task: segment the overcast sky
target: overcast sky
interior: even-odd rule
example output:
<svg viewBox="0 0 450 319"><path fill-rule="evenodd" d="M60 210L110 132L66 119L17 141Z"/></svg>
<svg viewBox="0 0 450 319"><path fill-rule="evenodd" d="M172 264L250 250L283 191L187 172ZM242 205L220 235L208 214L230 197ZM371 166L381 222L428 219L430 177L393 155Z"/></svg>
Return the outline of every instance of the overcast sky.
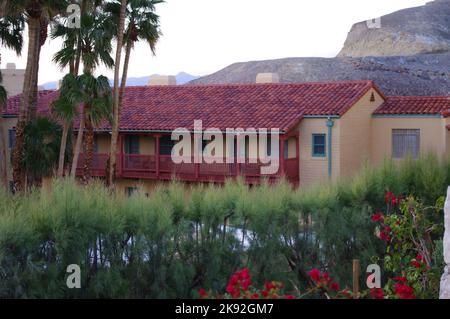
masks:
<svg viewBox="0 0 450 319"><path fill-rule="evenodd" d="M157 47L157 56L152 58L149 48L143 44L139 44L133 52L128 76L144 76L152 74L175 74L182 71L195 75L205 75L214 72L235 62L293 57L333 57L339 52L352 25L357 22L377 17L401 9L425 4L429 0L250 0L166 0L167 2L159 5L157 12L161 17L161 27L163 36ZM42 50L39 80L40 84L57 80L66 72L54 66L51 61L53 55L60 46L59 41L49 39ZM15 62L19 68L25 68L26 48L22 57L16 57L14 53L2 48L2 68L9 62ZM112 72L101 67L98 72L112 77Z"/></svg>

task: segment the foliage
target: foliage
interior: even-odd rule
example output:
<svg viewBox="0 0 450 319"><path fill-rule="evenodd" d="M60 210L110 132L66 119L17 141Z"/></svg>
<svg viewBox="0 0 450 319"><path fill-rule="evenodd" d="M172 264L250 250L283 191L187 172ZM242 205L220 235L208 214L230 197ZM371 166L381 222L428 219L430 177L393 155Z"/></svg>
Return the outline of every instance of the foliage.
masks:
<svg viewBox="0 0 450 319"><path fill-rule="evenodd" d="M386 243L374 236L377 224L371 220L374 213L385 211L385 193L391 190L394 194L413 195L424 209L434 204L445 192L449 179L449 163L424 159L413 163L395 164L387 162L378 169L367 168L352 180L321 185L316 188L294 190L286 183L249 187L239 181L230 181L224 186L203 185L187 186L175 182L157 187L148 196L142 191L128 198L120 194L112 194L99 182L94 181L85 187L78 186L73 180L55 180L50 191L44 189L14 196L0 190L0 297L91 298L196 298L198 288L225 294L229 275L240 269L248 268L252 275L252 287L262 287L268 279L286 284L282 289L290 294L308 291L313 284L310 269L321 269L320 279L328 272L332 274L334 282L345 288L351 286L351 265L354 258L360 259L363 267L373 263L373 256L385 256ZM81 266L81 289L67 289L66 284L66 266L74 263ZM418 297L422 296L407 272L408 283L399 280L390 284L394 291L371 291L371 295L393 296L396 284L399 293L408 294L407 286L411 285ZM425 209L427 218L442 228L442 211ZM435 296L436 281L429 281L426 296ZM442 257L437 249L430 253L437 262ZM403 275L403 271L394 274L388 271L385 279ZM407 263L413 261L418 253L408 253ZM320 292L306 297L324 297ZM425 180L416 176L436 176ZM436 196L432 203L429 190ZM400 216L401 210L391 211ZM422 209L419 205L416 210L422 214ZM439 231L431 239L438 239Z"/></svg>
<svg viewBox="0 0 450 319"><path fill-rule="evenodd" d="M55 123L46 118L38 118L27 124L25 131L25 144L23 160L24 160L24 166L28 174L36 180L45 176L50 176L57 162L61 136L61 127Z"/></svg>
<svg viewBox="0 0 450 319"><path fill-rule="evenodd" d="M403 295L407 294L420 298L436 298L439 294L439 284L443 266L443 256L436 252L436 243L439 244L444 231L442 223L436 219L442 219L443 199L439 198L435 206L425 207L411 196L404 199L397 197L392 193L388 192L385 199L387 205L386 214L378 213L371 219L379 224L377 228L379 238L387 243L386 255L384 259L384 269L388 272L395 275L394 280L389 280L386 290L389 294Z"/></svg>

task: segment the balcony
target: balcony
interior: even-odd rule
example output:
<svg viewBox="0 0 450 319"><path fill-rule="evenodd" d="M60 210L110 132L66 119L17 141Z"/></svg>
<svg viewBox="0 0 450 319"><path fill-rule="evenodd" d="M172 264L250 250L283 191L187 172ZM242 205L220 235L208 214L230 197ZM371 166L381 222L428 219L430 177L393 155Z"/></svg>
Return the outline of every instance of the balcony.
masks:
<svg viewBox="0 0 450 319"><path fill-rule="evenodd" d="M258 184L264 179L271 181L277 180L282 176L294 184L298 186L299 178L299 158L284 159L280 164L278 170L275 174L269 175L265 175L261 174L261 167L269 165L254 161L246 160L245 163L225 163L213 163L209 164L205 159L203 163L186 163L177 164L173 162L171 156L163 155L156 156L152 155L118 154L117 161L116 177L120 178L162 180L168 180L175 179L188 182L210 182L223 183L227 179L234 178L240 175L248 184ZM106 168L109 154L94 154L92 162L92 176L97 177L106 177ZM77 175L81 176L84 163L84 157L81 153L78 163Z"/></svg>

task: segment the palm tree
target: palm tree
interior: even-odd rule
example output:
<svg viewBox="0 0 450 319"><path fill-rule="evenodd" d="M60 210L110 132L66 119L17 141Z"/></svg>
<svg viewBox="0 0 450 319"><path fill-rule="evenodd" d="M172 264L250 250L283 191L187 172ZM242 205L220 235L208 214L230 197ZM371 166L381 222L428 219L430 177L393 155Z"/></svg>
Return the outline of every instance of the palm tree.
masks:
<svg viewBox="0 0 450 319"><path fill-rule="evenodd" d="M101 63L110 68L115 64L110 54L112 50L111 42L115 29L111 20L102 12L102 8L92 1L82 1L81 28L77 29L69 28L65 25L64 20L58 22L52 33L52 38L62 38L64 42L62 49L57 52L53 59L62 69L69 66L71 72L74 76L78 75L80 63L82 63L84 68L84 73L91 74ZM78 160L82 145L84 129L85 129L85 117L81 116L73 157L70 175L75 177L78 164ZM70 128L71 122L63 126L67 132L63 134L63 140ZM64 157L65 149L60 149L60 158ZM83 110L84 106L83 104L80 113L84 113ZM76 108L77 104L69 104ZM75 110L70 113L76 113Z"/></svg>
<svg viewBox="0 0 450 319"><path fill-rule="evenodd" d="M53 20L56 15L66 9L68 2L64 0L1 0L0 5L3 15L11 19L25 19L28 27L28 43L27 62L24 81L22 99L19 110L19 118L16 127L16 141L13 153L13 177L16 190L22 190L25 183L25 172L23 167L24 143L24 132L27 122L31 119L35 117L36 113L38 77L38 73L41 47L46 40L48 23Z"/></svg>
<svg viewBox="0 0 450 319"><path fill-rule="evenodd" d="M71 124L77 115L77 107L82 99L77 78L74 74L70 73L63 78L59 93L59 97L52 105L52 111L63 123L63 129L62 133L58 165L57 176L62 178L64 171L64 167L66 156L66 151L69 129L70 131Z"/></svg>
<svg viewBox="0 0 450 319"><path fill-rule="evenodd" d="M31 180L33 184L40 183L42 177L50 176L57 162L59 145L60 145L61 133L61 126L45 117L32 120L27 125L25 129L25 142L23 162L27 175Z"/></svg>
<svg viewBox="0 0 450 319"><path fill-rule="evenodd" d="M149 44L152 54L155 54L155 48L161 34L159 28L159 16L155 14L155 5L164 2L163 0L129 0L126 9L123 5L123 0L121 4L115 2L107 4L105 10L110 13L115 20L121 30L126 30L117 32L118 45L120 41L125 47L125 56L119 94L114 96L116 98L113 111L113 122L111 144L110 155L109 180L110 185L114 185L115 167L118 135L120 114L121 110L123 95L126 85L129 63L132 50L136 42L140 40L146 41ZM118 71L120 64L116 62L115 85L114 92L117 92L118 78ZM123 10L125 10L126 26L122 25ZM123 41L120 40L123 33Z"/></svg>
<svg viewBox="0 0 450 319"><path fill-rule="evenodd" d="M83 116L86 127L86 136L83 142L84 163L83 166L83 182L87 183L91 177L91 170L93 157L94 141L94 125L98 125L100 121L106 118L111 123L112 105L112 101L111 90L108 78L101 76L97 78L88 73L86 73L80 76L80 86L83 98L84 106Z"/></svg>
<svg viewBox="0 0 450 319"><path fill-rule="evenodd" d="M115 156L116 150L119 120L119 96L118 92L119 82L119 75L121 63L122 44L124 36L123 35L125 19L125 13L127 4L127 0L121 0L118 26L117 35L117 43L115 64L114 77L113 104L113 123L112 127L111 150L110 157L108 162L109 168L109 176L105 176L107 180L110 185L113 185L113 178L115 170Z"/></svg>
<svg viewBox="0 0 450 319"><path fill-rule="evenodd" d="M64 77L60 93L60 98L53 103L53 111L58 117L63 118L65 123L68 123L77 116L76 112L78 104L83 104L84 108L80 118L80 124L82 120L86 125L86 132L83 141L83 151L84 155L83 170L83 181L86 182L91 178L91 168L93 156L94 140L94 126L99 124L104 118L111 122L111 113L112 103L111 90L108 79L103 76L95 77L89 73L85 73L77 77L70 73ZM66 148L61 138L58 172L64 166L64 152L62 155L60 150Z"/></svg>

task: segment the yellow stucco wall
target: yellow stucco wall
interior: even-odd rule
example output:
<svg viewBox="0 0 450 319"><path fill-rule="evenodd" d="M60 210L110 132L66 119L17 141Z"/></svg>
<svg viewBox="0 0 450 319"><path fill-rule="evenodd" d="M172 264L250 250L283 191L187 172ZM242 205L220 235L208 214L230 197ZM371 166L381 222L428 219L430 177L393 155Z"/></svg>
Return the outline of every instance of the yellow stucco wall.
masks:
<svg viewBox="0 0 450 319"><path fill-rule="evenodd" d="M392 159L392 129L420 129L420 150L422 154L429 152L433 152L438 156L443 156L447 154L449 149L449 133L445 127L446 120L442 118L421 117L374 117L372 120L372 138L371 159L373 164L380 164L385 158Z"/></svg>
<svg viewBox="0 0 450 319"><path fill-rule="evenodd" d="M360 100L356 102L354 106L343 115L340 120L341 126L339 138L340 140L340 176L351 176L360 170L362 164L370 159L371 151L371 138L372 114L385 100L373 89L367 92ZM374 101L370 101L373 93Z"/></svg>
<svg viewBox="0 0 450 319"><path fill-rule="evenodd" d="M328 134L328 129L326 125L327 118L305 118L300 123L298 127L300 138L300 186L302 187L311 185L322 181L328 178L328 160L329 156L327 147L326 153L326 157L313 157L312 152L312 134ZM331 146L332 150L332 176L335 177L339 176L340 172L340 140L339 138L341 126L339 119L334 119L334 125L332 133L333 137ZM327 135L326 142L328 146L329 141L329 137Z"/></svg>

